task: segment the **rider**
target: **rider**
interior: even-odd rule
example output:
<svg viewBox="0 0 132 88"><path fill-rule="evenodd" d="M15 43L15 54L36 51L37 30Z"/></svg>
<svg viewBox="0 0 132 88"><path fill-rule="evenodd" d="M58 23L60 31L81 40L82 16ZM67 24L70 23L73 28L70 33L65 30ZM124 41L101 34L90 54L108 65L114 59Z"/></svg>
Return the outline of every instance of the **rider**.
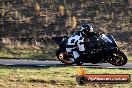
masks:
<svg viewBox="0 0 132 88"><path fill-rule="evenodd" d="M84 39L85 38L89 35L90 32L93 32L93 27L89 24L83 24L80 29L81 30L76 32L68 39L67 46L66 50L68 53L73 55L73 58L69 58L71 59L73 63L77 63L77 64L81 63L81 54L83 54L85 52Z"/></svg>

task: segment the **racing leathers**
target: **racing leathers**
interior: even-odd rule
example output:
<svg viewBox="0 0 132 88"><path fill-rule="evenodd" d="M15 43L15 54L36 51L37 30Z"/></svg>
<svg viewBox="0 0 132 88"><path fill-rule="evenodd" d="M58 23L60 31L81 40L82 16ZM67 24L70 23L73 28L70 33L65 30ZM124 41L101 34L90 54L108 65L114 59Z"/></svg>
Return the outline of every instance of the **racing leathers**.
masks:
<svg viewBox="0 0 132 88"><path fill-rule="evenodd" d="M77 60L80 59L81 59L80 56L85 50L84 41L85 35L80 31L75 32L70 38L69 37L66 47L67 45L66 50L69 54L73 55L73 59L72 57L71 59L75 64Z"/></svg>

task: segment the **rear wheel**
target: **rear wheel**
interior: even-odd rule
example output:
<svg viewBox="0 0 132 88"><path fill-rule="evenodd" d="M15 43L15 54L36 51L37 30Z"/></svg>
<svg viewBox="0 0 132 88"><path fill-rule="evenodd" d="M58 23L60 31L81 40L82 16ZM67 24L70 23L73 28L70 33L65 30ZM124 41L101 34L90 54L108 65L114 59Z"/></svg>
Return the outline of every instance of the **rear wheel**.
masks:
<svg viewBox="0 0 132 88"><path fill-rule="evenodd" d="M122 66L126 64L128 59L127 58L125 54L121 51L116 51L118 52L113 52L112 56L110 56L110 58L108 60L109 63L116 66Z"/></svg>
<svg viewBox="0 0 132 88"><path fill-rule="evenodd" d="M63 63L67 64L68 65L72 65L74 63L70 60L70 56L67 52L60 48L60 49L57 50L56 53L57 58Z"/></svg>

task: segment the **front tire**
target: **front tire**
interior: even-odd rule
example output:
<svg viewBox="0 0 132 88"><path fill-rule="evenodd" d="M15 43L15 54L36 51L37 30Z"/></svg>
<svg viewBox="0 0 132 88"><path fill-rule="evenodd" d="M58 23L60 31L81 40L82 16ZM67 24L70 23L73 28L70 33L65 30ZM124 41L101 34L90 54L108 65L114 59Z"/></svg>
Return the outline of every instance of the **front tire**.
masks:
<svg viewBox="0 0 132 88"><path fill-rule="evenodd" d="M56 53L57 58L63 63L65 63L67 65L72 65L73 63L69 58L70 55L63 49L61 49L61 48L57 50Z"/></svg>
<svg viewBox="0 0 132 88"><path fill-rule="evenodd" d="M128 60L125 54L121 51L116 51L118 52L113 52L113 54L108 58L108 62L113 65L118 66L122 66L126 64Z"/></svg>

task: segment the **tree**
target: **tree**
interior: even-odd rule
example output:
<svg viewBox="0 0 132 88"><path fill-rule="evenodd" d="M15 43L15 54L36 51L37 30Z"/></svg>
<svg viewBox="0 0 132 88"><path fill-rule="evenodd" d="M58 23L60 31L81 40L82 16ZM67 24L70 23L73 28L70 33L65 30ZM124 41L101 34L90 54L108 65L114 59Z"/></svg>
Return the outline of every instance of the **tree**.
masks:
<svg viewBox="0 0 132 88"><path fill-rule="evenodd" d="M17 11L15 11L15 16L17 20L18 18L20 15L21 14Z"/></svg>
<svg viewBox="0 0 132 88"><path fill-rule="evenodd" d="M65 9L63 5L60 5L59 8L59 13L62 17L65 13L64 10Z"/></svg>
<svg viewBox="0 0 132 88"><path fill-rule="evenodd" d="M35 11L37 12L41 11L39 10L41 9L39 4L37 2L35 5Z"/></svg>
<svg viewBox="0 0 132 88"><path fill-rule="evenodd" d="M72 28L76 28L77 23L76 18L74 15L71 20L71 26Z"/></svg>
<svg viewBox="0 0 132 88"><path fill-rule="evenodd" d="M3 1L1 8L2 8L1 11L1 15L4 16L6 11L5 10L5 5Z"/></svg>

